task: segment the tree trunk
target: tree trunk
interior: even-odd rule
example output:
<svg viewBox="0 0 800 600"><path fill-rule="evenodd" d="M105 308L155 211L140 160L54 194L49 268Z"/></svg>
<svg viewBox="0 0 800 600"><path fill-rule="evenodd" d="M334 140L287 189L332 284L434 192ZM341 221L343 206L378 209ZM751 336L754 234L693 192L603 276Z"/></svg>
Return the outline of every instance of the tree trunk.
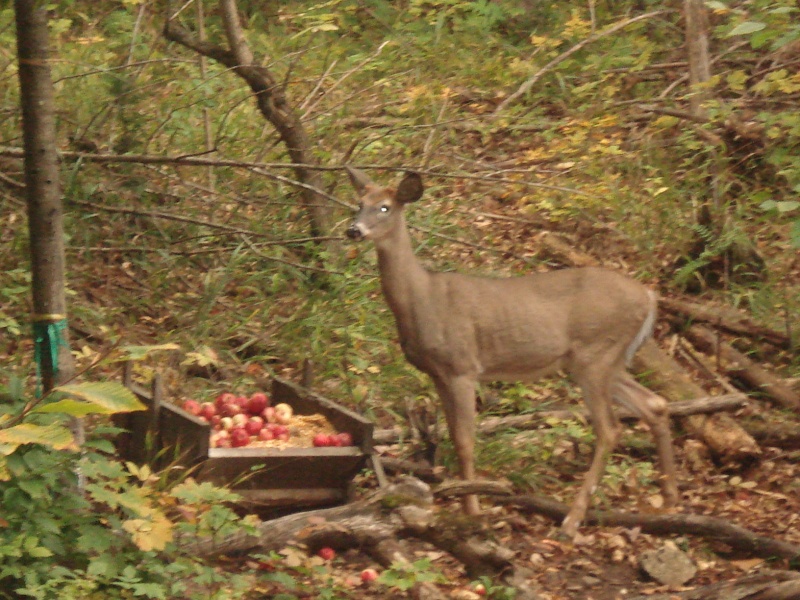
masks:
<svg viewBox="0 0 800 600"><path fill-rule="evenodd" d="M34 339L37 362L41 371L42 388L45 392L74 375L74 362L69 350L64 282L65 257L63 233L63 216L59 164L56 149L56 137L54 91L50 74L47 5L40 0L15 0L15 12L17 32L20 90L22 114L26 192L29 226L32 279Z"/></svg>
<svg viewBox="0 0 800 600"><path fill-rule="evenodd" d="M700 231L687 253L689 259L681 259L677 266L686 268L681 281L690 291L700 291L707 285L727 287L733 277L743 281L752 281L762 279L766 263L749 240L737 239L725 243L725 234L730 228L727 204L724 200L720 179L725 175L727 164L720 138L699 127L694 130L708 145L709 164L707 168L708 182L708 192L698 208L696 222ZM704 104L709 99L708 82L712 79L708 48L708 24L707 9L703 0L684 0L685 35L688 58L690 88L689 92L690 112L694 118L702 122L708 119Z"/></svg>
<svg viewBox="0 0 800 600"><path fill-rule="evenodd" d="M705 118L706 114L703 103L707 98L707 92L701 87L711 79L707 32L708 22L705 6L703 0L685 0L686 41L688 56L690 91L690 102L691 112L694 116Z"/></svg>

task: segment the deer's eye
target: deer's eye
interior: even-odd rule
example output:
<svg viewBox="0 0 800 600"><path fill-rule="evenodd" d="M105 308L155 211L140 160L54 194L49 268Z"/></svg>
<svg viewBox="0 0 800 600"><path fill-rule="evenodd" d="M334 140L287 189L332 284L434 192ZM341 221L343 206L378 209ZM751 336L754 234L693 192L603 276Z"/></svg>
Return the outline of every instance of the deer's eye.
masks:
<svg viewBox="0 0 800 600"><path fill-rule="evenodd" d="M381 213L387 213L390 211L390 207L387 205L381 205L379 209Z"/></svg>

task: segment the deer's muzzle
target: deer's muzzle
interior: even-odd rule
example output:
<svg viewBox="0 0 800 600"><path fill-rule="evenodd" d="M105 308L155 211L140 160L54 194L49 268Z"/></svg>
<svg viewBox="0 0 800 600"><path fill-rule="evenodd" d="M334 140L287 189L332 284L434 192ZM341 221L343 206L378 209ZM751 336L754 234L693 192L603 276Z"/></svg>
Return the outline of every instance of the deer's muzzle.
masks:
<svg viewBox="0 0 800 600"><path fill-rule="evenodd" d="M363 232L357 223L352 223L346 232L347 237L353 240L357 240L357 241L361 240L365 237Z"/></svg>

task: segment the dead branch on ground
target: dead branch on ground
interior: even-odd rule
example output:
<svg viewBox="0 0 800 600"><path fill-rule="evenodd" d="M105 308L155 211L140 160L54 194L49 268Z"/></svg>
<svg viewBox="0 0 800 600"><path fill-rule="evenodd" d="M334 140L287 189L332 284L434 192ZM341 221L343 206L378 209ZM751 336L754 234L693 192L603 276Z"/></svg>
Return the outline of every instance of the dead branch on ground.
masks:
<svg viewBox="0 0 800 600"><path fill-rule="evenodd" d="M637 514L618 511L607 511L589 510L586 516L585 525L614 526L630 528L639 527L642 532L656 535L673 534L697 536L718 543L723 543L732 549L752 556L764 558L778 558L793 561L800 559L800 547L783 541L761 535L721 518L702 515L680 513L668 514ZM568 506L550 498L533 495L521 495L511 496L501 495L495 498L495 502L544 516L559 524L569 512ZM458 489L457 483L448 487L448 495L462 495L476 493L473 488Z"/></svg>
<svg viewBox="0 0 800 600"><path fill-rule="evenodd" d="M554 418L561 419L588 418L588 412L584 410L573 410L563 409L539 411L529 414L498 417L491 416L483 418L477 425L477 432L482 435L488 435L502 429L530 429L540 427L548 419ZM683 418L688 416L734 410L747 404L747 396L738 393L719 396L709 396L688 400L668 403L668 412L672 418ZM375 431L373 438L376 443L382 445L396 443L401 440L411 438L411 433L405 428L399 426ZM625 408L619 408L617 414L621 420L635 420L639 418ZM432 474L419 473L426 482ZM401 461L393 461L397 463L396 470L402 470ZM410 470L411 474L418 474Z"/></svg>
<svg viewBox="0 0 800 600"><path fill-rule="evenodd" d="M745 316L725 307L716 307L710 308L694 302L668 297L661 297L658 304L665 310L686 319L686 321L707 323L731 333L763 340L773 345L783 348L788 348L792 345L788 335L769 328L761 326Z"/></svg>
<svg viewBox="0 0 800 600"><path fill-rule="evenodd" d="M696 347L712 356L719 357L719 367L727 374L747 383L756 391L775 401L783 407L796 411L800 410L800 394L795 393L789 386L784 384L780 379L752 361L723 340L719 339L712 331L700 325L694 325L682 332Z"/></svg>
<svg viewBox="0 0 800 600"><path fill-rule="evenodd" d="M514 563L515 553L485 538L481 524L467 517L432 510L433 496L429 486L414 478L405 477L364 499L342 506L295 514L260 523L256 535L239 533L220 539L185 536L177 542L181 550L194 556L205 557L278 551L290 544L305 547L311 554L325 545L337 549L358 548L385 567L412 563L403 538L415 538L429 543L445 551L464 564L470 576L488 575L510 577L522 568ZM461 485L461 489L478 489L494 493L508 492L508 487L490 482L467 482L473 484L472 488ZM432 594L439 592L432 587L426 591Z"/></svg>

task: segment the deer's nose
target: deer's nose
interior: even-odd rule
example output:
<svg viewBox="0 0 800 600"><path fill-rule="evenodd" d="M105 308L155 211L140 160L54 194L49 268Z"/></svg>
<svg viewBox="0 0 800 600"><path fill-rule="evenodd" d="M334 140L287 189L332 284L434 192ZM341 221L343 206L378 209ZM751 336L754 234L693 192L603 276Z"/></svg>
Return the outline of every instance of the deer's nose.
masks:
<svg viewBox="0 0 800 600"><path fill-rule="evenodd" d="M356 223L352 223L346 232L347 237L353 240L361 240L364 236L362 230Z"/></svg>

